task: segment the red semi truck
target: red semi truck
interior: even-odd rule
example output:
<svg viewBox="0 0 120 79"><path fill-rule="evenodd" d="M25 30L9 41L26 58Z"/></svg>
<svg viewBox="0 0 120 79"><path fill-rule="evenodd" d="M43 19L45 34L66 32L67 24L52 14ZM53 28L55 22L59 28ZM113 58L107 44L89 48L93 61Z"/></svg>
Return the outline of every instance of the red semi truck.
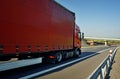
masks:
<svg viewBox="0 0 120 79"><path fill-rule="evenodd" d="M81 53L81 35L79 27L75 24L75 14L69 10L62 6L60 4L53 0L0 0L0 59L8 59L13 57L17 57L20 59L26 58L29 57L42 57L53 62L60 62L63 58L67 58L75 56L77 56L79 57Z"/></svg>

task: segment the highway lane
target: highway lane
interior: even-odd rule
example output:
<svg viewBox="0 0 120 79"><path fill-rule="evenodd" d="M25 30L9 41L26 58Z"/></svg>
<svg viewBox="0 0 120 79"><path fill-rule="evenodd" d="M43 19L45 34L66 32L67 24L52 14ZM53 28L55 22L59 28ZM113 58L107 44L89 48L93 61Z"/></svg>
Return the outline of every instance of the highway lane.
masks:
<svg viewBox="0 0 120 79"><path fill-rule="evenodd" d="M103 51L105 52L102 52L95 56L80 62L71 66L64 69L62 69L53 73L40 77L36 78L39 79L86 79L97 67L97 65L98 67L100 63L105 59L108 54L108 51ZM112 49L114 49L113 47Z"/></svg>
<svg viewBox="0 0 120 79"><path fill-rule="evenodd" d="M79 78L83 79L88 76L89 76L89 74L93 71L95 67L97 67L100 63L105 57L108 54L106 53L103 53L99 54L95 56L89 58L85 60L75 63L59 69L55 70L51 72L49 72L45 74L39 76L40 78L41 79L65 79L69 78L70 79L81 79ZM5 72L1 72L0 75L0 79L14 79L23 77L29 75L42 71L46 69L47 69L63 64L67 62L70 62L76 59L77 58L71 58L73 59L69 59L62 62L54 65L46 64L41 64L27 67L21 68L18 69ZM86 48L82 48L82 53L81 58L87 56L91 54L96 53L101 50L108 48L110 47L106 47L102 46L103 47ZM74 73L80 73L78 74L74 75L76 74ZM112 47L112 49L114 48L116 47ZM95 60L99 60L99 62L97 61ZM92 64L95 63L95 65ZM72 77L69 76L71 75ZM92 61L89 61L90 60ZM93 61L95 62L92 62ZM89 66L91 67L88 67ZM80 76L81 75L83 76Z"/></svg>

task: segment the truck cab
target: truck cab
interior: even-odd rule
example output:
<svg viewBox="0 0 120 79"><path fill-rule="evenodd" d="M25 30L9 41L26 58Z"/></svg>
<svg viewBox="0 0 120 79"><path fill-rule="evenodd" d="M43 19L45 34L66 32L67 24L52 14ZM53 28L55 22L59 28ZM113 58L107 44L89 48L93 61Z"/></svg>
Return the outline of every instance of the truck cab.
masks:
<svg viewBox="0 0 120 79"><path fill-rule="evenodd" d="M75 25L75 29L74 42L74 47L77 48L81 48L81 34L79 26L77 24Z"/></svg>

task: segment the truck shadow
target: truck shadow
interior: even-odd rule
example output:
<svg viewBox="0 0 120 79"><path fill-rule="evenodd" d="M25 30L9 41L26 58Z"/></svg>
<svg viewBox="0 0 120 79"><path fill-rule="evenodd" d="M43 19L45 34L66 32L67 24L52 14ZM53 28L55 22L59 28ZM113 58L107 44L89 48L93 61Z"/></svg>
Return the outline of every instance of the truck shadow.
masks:
<svg viewBox="0 0 120 79"><path fill-rule="evenodd" d="M72 66L76 64L81 62L82 61L87 60L85 59L89 59L89 58L99 54L100 53L94 52L82 52L81 57L77 58L71 58L64 60L61 62L56 64L44 63L39 64L25 67L15 69L3 72L0 72L0 75L1 79L11 79L9 78L13 79L17 79L21 77L29 74L33 74L38 72L43 71L47 69L49 69L63 64L74 61L74 60L81 59L81 60L68 65L62 67L48 72L44 74L36 76L36 77L30 79L36 79L34 78L40 77L53 73L58 72ZM85 58L83 57L89 56L89 54L90 56L91 54L92 56ZM94 55L92 55L92 54L94 54ZM6 75L7 73L7 77Z"/></svg>
<svg viewBox="0 0 120 79"><path fill-rule="evenodd" d="M96 56L96 55L101 54L96 52L82 52L81 57L78 58L70 58L63 61L64 61L57 64L51 64L49 65L49 68L55 67L76 60L76 59L81 59L80 61L74 62L75 63L70 64L60 68L51 71L41 75L37 76L32 79L37 78L37 77L41 77L52 73L58 72L74 65L81 62L81 61L84 61L84 60L88 59L94 56ZM89 57L86 58L83 58L83 57L89 56ZM92 56L89 56L89 55L92 55ZM93 53L94 55L92 55ZM83 59L82 59L83 58Z"/></svg>

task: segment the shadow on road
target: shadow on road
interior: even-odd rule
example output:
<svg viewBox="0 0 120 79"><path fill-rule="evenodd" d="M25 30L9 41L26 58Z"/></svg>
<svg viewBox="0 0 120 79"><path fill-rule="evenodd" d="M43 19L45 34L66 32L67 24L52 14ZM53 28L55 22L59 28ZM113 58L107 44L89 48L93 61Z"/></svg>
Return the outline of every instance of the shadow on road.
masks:
<svg viewBox="0 0 120 79"><path fill-rule="evenodd" d="M35 78L44 76L55 72L58 72L72 66L78 63L80 63L80 62L90 58L91 57L98 55L100 53L94 52L82 52L81 57L77 58L72 58L65 60L62 62L57 64L51 65L51 67L50 68L60 65L67 63L80 58L86 57L86 56L94 54L94 55L87 58L85 58L81 60L74 63L68 65L54 70L41 75L34 77ZM95 55L95 53L96 53L96 54Z"/></svg>
<svg viewBox="0 0 120 79"><path fill-rule="evenodd" d="M89 58L99 54L100 53L94 52L82 52L81 57L79 58L70 58L63 61L59 63L55 64L44 63L30 66L20 68L7 71L1 72L0 73L0 78L3 79L15 79L28 75L39 72L44 70L49 69L53 67L57 67L56 66L64 64L70 62L74 60L79 59L81 58L82 60L79 61L68 65L54 70L44 74L37 76L33 78L32 79L43 76L47 75L51 73L57 72L72 66L76 64ZM82 58L88 56L89 55L93 55L91 54L96 54L87 58L83 59ZM7 77L6 75L7 73Z"/></svg>

